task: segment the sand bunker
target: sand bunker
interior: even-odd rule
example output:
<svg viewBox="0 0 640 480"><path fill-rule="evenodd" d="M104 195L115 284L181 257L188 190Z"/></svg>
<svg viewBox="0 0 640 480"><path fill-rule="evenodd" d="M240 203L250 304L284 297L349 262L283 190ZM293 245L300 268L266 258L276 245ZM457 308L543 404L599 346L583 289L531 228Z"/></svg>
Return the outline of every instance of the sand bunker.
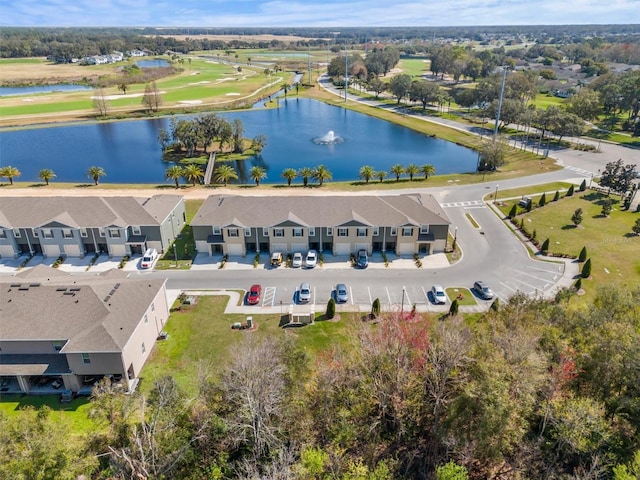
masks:
<svg viewBox="0 0 640 480"><path fill-rule="evenodd" d="M178 102L179 104L192 105L202 104L202 100L183 100L185 101L180 101Z"/></svg>
<svg viewBox="0 0 640 480"><path fill-rule="evenodd" d="M235 92L229 92L231 93L227 93L224 95L229 96L238 96L242 94Z"/></svg>
<svg viewBox="0 0 640 480"><path fill-rule="evenodd" d="M198 85L212 83L209 81L199 81L201 82L197 82L189 83L189 85Z"/></svg>

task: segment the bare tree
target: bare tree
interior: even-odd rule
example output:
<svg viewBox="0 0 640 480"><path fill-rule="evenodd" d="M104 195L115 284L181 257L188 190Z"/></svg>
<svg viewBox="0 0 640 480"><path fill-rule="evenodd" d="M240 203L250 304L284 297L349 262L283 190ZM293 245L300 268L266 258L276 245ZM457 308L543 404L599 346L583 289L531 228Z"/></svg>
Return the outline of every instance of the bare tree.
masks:
<svg viewBox="0 0 640 480"><path fill-rule="evenodd" d="M108 115L110 108L110 104L107 99L106 94L104 88L100 87L94 91L93 99L93 103L94 109L97 115L101 117L104 117Z"/></svg>

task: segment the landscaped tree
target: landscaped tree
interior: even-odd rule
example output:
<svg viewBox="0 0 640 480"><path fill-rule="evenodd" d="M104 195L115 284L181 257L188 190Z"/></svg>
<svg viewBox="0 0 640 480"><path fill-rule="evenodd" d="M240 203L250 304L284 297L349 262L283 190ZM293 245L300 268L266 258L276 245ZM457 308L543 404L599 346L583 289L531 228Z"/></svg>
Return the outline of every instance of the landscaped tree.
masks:
<svg viewBox="0 0 640 480"><path fill-rule="evenodd" d="M580 207L574 211L574 212L571 218L571 220L576 227L582 222L583 218L583 211Z"/></svg>
<svg viewBox="0 0 640 480"><path fill-rule="evenodd" d="M420 167L420 169L421 173L425 176L425 180L428 180L429 176L435 175L436 171L436 170L434 166L430 164L425 164Z"/></svg>
<svg viewBox="0 0 640 480"><path fill-rule="evenodd" d="M20 170L16 167L10 166L0 167L0 177L2 177L7 178L10 182L11 186L13 184L13 180L15 177L19 177L21 174Z"/></svg>
<svg viewBox="0 0 640 480"><path fill-rule="evenodd" d="M455 316L458 314L459 308L459 303L457 298L455 298L452 302L449 311L449 315L451 316Z"/></svg>
<svg viewBox="0 0 640 480"><path fill-rule="evenodd" d="M267 175L266 171L263 167L257 166L253 166L250 171L249 175L255 182L257 187L258 186L259 186L261 180L267 177Z"/></svg>
<svg viewBox="0 0 640 480"><path fill-rule="evenodd" d="M252 139L251 150L253 151L256 156L260 156L267 143L267 139L266 135L258 135Z"/></svg>
<svg viewBox="0 0 640 480"><path fill-rule="evenodd" d="M559 191L556 191L554 195L553 201L555 202L559 200L560 196L560 195Z"/></svg>
<svg viewBox="0 0 640 480"><path fill-rule="evenodd" d="M128 87L128 85L127 84L123 82L118 85L118 89L123 92L123 95L125 95L127 91Z"/></svg>
<svg viewBox="0 0 640 480"><path fill-rule="evenodd" d="M201 166L197 164L192 163L185 166L182 170L182 175L187 181L192 183L193 186L200 182L203 177L204 177L204 173Z"/></svg>
<svg viewBox="0 0 640 480"><path fill-rule="evenodd" d="M100 177L106 176L106 173L102 167L98 166L91 166L87 171L86 173L89 178L93 179L95 185L98 185Z"/></svg>
<svg viewBox="0 0 640 480"><path fill-rule="evenodd" d="M640 235L640 218L637 218L635 222L633 226L632 225L632 230L635 234Z"/></svg>
<svg viewBox="0 0 640 480"><path fill-rule="evenodd" d="M375 175L381 183L382 183L387 176L388 174L386 171L382 170L375 172Z"/></svg>
<svg viewBox="0 0 640 480"><path fill-rule="evenodd" d="M543 243L540 250L541 250L542 253L546 255L548 253L550 241L547 237Z"/></svg>
<svg viewBox="0 0 640 480"><path fill-rule="evenodd" d="M510 219L514 218L517 214L517 204L513 204L513 205L509 212L508 216Z"/></svg>
<svg viewBox="0 0 640 480"><path fill-rule="evenodd" d="M298 176L298 173L295 169L291 168L287 168L282 171L281 176L283 178L287 180L287 186L291 186L292 181Z"/></svg>
<svg viewBox="0 0 640 480"><path fill-rule="evenodd" d="M314 171L315 170L310 167L303 167L299 170L298 174L303 180L303 185L304 187L308 186L308 180L314 176Z"/></svg>
<svg viewBox="0 0 640 480"><path fill-rule="evenodd" d="M336 309L336 304L334 299L330 298L328 302L325 315L327 319L332 319L335 317Z"/></svg>
<svg viewBox="0 0 640 480"><path fill-rule="evenodd" d="M177 189L179 186L179 180L183 175L183 168L179 165L173 165L168 167L165 171L165 179L170 179L174 181Z"/></svg>
<svg viewBox="0 0 640 480"><path fill-rule="evenodd" d="M418 166L412 163L405 168L406 175L407 173L410 177L410 181L413 181L413 177L420 172L420 170Z"/></svg>
<svg viewBox="0 0 640 480"><path fill-rule="evenodd" d="M317 180L318 181L320 186L322 186L324 182L324 181L328 181L332 179L332 174L324 165L320 165L314 169L313 178Z"/></svg>
<svg viewBox="0 0 640 480"><path fill-rule="evenodd" d="M500 166L504 164L505 159L508 147L508 145L502 138L495 141L487 141L482 144L479 151L480 159L478 165L478 171L494 171Z"/></svg>
<svg viewBox="0 0 640 480"><path fill-rule="evenodd" d="M94 91L93 98L93 106L96 113L99 117L105 117L109 113L110 105L105 92L104 88L100 87Z"/></svg>
<svg viewBox="0 0 640 480"><path fill-rule="evenodd" d="M375 298L372 304L372 306L371 315L375 317L379 316L381 311L381 304L379 298Z"/></svg>
<svg viewBox="0 0 640 480"><path fill-rule="evenodd" d="M394 164L390 169L391 173L396 176L396 181L398 182L401 175L402 175L406 172L405 171L404 167L400 164Z"/></svg>
<svg viewBox="0 0 640 480"><path fill-rule="evenodd" d="M583 262L586 260L587 256L587 251L586 246L583 246L583 247L580 252L578 257L578 261L582 263Z"/></svg>
<svg viewBox="0 0 640 480"><path fill-rule="evenodd" d="M145 86L145 91L142 98L142 104L146 107L148 111L153 112L157 112L162 104L163 102L162 94L160 92L155 81L152 81Z"/></svg>
<svg viewBox="0 0 640 480"><path fill-rule="evenodd" d="M613 191L623 195L630 189L637 175L636 164L623 165L623 162L620 158L618 161L608 163L601 175L600 180L600 186L609 188L609 192Z"/></svg>
<svg viewBox="0 0 640 480"><path fill-rule="evenodd" d="M438 100L438 96L440 88L437 83L421 79L419 80L415 80L411 83L409 91L409 97L412 102L420 102L424 111L426 109L426 105L430 103L434 103Z"/></svg>
<svg viewBox="0 0 640 480"><path fill-rule="evenodd" d="M539 201L539 206L541 207L545 205L546 203L546 193L543 193Z"/></svg>
<svg viewBox="0 0 640 480"><path fill-rule="evenodd" d="M392 78L389 84L389 89L397 100L398 105L402 99L408 94L411 86L412 81L410 76L406 74L401 74Z"/></svg>
<svg viewBox="0 0 640 480"><path fill-rule="evenodd" d="M362 166L359 172L359 177L365 180L366 183L368 184L371 178L373 178L375 174L375 171L373 167L368 165Z"/></svg>
<svg viewBox="0 0 640 480"><path fill-rule="evenodd" d="M238 153L242 154L244 151L244 127L242 121L239 119L234 119L231 125L232 129L233 149L234 153Z"/></svg>
<svg viewBox="0 0 640 480"><path fill-rule="evenodd" d="M602 201L602 205L601 214L602 216L607 217L609 216L612 210L612 202L610 198L607 198Z"/></svg>
<svg viewBox="0 0 640 480"><path fill-rule="evenodd" d="M216 182L221 183L226 187L229 181L238 179L238 174L232 166L228 165L219 165L214 172L214 178Z"/></svg>
<svg viewBox="0 0 640 480"><path fill-rule="evenodd" d="M586 189L586 180L583 180L580 185L579 190L580 192L584 192Z"/></svg>
<svg viewBox="0 0 640 480"><path fill-rule="evenodd" d="M370 81L368 83L368 88L374 92L375 94L375 98L377 99L379 98L379 94L383 92L386 88L387 84L385 83L377 77L375 77Z"/></svg>
<svg viewBox="0 0 640 480"><path fill-rule="evenodd" d="M566 194L567 197L570 197L574 195L574 186L575 185L571 184Z"/></svg>
<svg viewBox="0 0 640 480"><path fill-rule="evenodd" d="M583 266L581 274L582 278L589 278L591 273L591 261L590 259L591 258L587 259Z"/></svg>
<svg viewBox="0 0 640 480"><path fill-rule="evenodd" d="M56 175L53 170L49 169L41 169L38 174L38 176L41 180L45 181L46 185L49 185L50 180L56 177Z"/></svg>

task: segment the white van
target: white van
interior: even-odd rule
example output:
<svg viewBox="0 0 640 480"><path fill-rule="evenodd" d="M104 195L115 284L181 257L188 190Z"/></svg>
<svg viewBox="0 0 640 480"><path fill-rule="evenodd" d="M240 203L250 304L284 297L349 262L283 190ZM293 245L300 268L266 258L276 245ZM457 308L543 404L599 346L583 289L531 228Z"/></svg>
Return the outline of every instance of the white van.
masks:
<svg viewBox="0 0 640 480"><path fill-rule="evenodd" d="M140 263L141 268L146 269L152 267L153 263L154 263L158 256L157 250L155 249L147 249L144 254L141 260L141 265Z"/></svg>

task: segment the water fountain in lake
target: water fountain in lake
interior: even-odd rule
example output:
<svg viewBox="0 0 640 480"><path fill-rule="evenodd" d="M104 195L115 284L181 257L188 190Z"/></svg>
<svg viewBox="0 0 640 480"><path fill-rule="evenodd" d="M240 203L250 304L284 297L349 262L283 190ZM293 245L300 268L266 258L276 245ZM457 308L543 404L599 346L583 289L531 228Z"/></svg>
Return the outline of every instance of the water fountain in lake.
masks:
<svg viewBox="0 0 640 480"><path fill-rule="evenodd" d="M330 145L343 143L344 139L341 137L334 134L336 133L332 130L330 130L324 136L315 138L313 140L314 143L320 145Z"/></svg>

